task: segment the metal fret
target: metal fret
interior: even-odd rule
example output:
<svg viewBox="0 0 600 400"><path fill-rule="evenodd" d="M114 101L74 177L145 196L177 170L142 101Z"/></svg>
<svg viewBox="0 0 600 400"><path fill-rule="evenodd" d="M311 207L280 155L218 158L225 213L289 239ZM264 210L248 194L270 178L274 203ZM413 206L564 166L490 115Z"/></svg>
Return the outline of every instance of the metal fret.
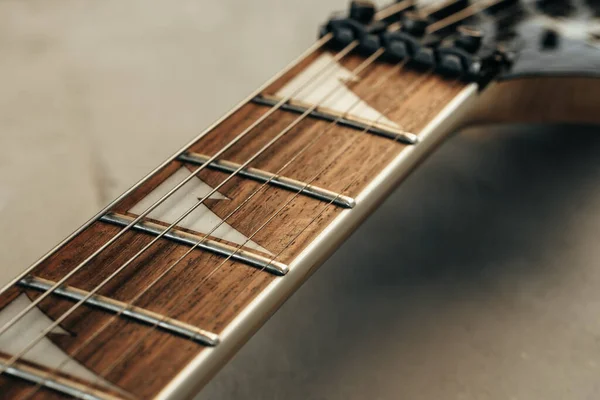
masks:
<svg viewBox="0 0 600 400"><path fill-rule="evenodd" d="M6 364L9 358L0 354L0 366L5 367L3 374L26 381L74 398L82 400L123 400L130 396L120 398L110 394L63 376L53 375L42 369L20 362L14 363L8 366Z"/></svg>
<svg viewBox="0 0 600 400"><path fill-rule="evenodd" d="M163 236L163 237L185 245L195 246L200 249L212 252L221 255L257 268L262 269L277 275L285 275L288 271L288 266L282 263L249 251L232 246L177 229L172 229ZM136 223L132 228L136 230L153 235L158 235L166 229L164 226L151 222L146 221ZM110 213L101 217L99 221L110 223L121 226L128 226L135 218L115 213Z"/></svg>
<svg viewBox="0 0 600 400"><path fill-rule="evenodd" d="M384 137L406 144L412 145L418 143L418 138L415 134L397 129L389 125L367 120L353 116L347 113L344 114L324 107L318 107L308 114L314 118L320 119L329 122L334 122L341 126L347 127ZM315 106L296 100L289 100L281 106L281 110L302 114ZM282 100L278 97L269 95L257 95L251 101L256 104L272 107L278 104Z"/></svg>
<svg viewBox="0 0 600 400"><path fill-rule="evenodd" d="M353 208L356 203L353 198L338 193L289 178L281 176L262 170L254 168L242 168L237 174L243 177L255 180L259 182L266 183L294 192L321 200L345 208ZM222 172L233 173L239 169L239 164L224 160L215 160L209 163L208 167ZM177 160L198 165L202 165L209 161L212 157L202 154L188 152L179 156Z"/></svg>
<svg viewBox="0 0 600 400"><path fill-rule="evenodd" d="M115 314L119 313L123 316L141 323L152 326L172 334L175 334L207 346L216 346L219 342L219 337L215 334L186 323L167 317L140 307L129 305L123 302L99 295L94 295L85 301L85 304ZM54 286L56 282L36 277L25 277L18 282L19 286L29 289L34 289L40 291L47 291ZM89 293L83 290L68 286L61 286L53 292L56 295L74 301L80 301L86 297Z"/></svg>

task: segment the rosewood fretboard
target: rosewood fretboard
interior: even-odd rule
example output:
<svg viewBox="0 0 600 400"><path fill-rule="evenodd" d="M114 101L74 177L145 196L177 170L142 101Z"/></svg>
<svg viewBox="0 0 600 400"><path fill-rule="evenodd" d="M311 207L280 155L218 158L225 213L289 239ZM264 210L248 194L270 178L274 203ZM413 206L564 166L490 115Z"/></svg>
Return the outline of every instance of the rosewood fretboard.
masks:
<svg viewBox="0 0 600 400"><path fill-rule="evenodd" d="M293 274L294 262L341 213L352 213L355 199L398 156L415 144L409 144L412 133L417 136L467 85L377 61L360 72L355 79L347 79L366 58L353 54L343 57L321 87L344 85L336 100L341 108L349 96L364 101L361 111L344 114L332 107L319 109L312 112L240 173L223 185L204 202L207 209L182 222L133 261L91 299L60 323L60 328L45 336L45 345L53 348L15 363L15 367L35 377L50 371L52 382L86 390L100 398L150 398L161 392L189 363L203 353L226 345L228 356L244 342L228 343L221 336L241 313L275 281L288 279ZM45 258L20 282L0 297L3 314L28 305L121 230L153 201L226 145L233 138L267 112L302 72L334 57L334 53L318 49L265 89L259 97L246 103L115 204L102 219L96 220ZM67 280L67 285L41 302L35 311L52 322L139 252L189 206L218 185L276 135L282 132L311 106L306 96L287 103L221 156L216 163L200 172L177 200L184 208L162 208L142 220L143 224L125 234ZM0 398L54 399L67 396L47 387L22 378L12 370L0 376ZM22 324L0 336L4 361L11 358L20 349L12 345L28 328ZM217 230L176 265L172 265L206 234L207 222L224 219L229 228ZM244 339L270 315L264 312L253 326L246 326ZM118 316L114 312L138 297L132 308ZM373 111L383 114L385 123L368 118ZM298 279L305 279L319 262L314 262ZM65 356L74 358L56 374L53 369L64 364ZM273 302L269 312L286 299L282 297ZM206 377L217 367L209 364ZM349 231L335 239L340 242Z"/></svg>

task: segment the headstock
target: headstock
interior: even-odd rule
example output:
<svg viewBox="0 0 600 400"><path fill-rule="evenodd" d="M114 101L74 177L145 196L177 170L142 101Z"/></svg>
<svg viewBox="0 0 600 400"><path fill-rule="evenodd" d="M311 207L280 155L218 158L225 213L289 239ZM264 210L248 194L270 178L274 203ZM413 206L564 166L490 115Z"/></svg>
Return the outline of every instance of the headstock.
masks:
<svg viewBox="0 0 600 400"><path fill-rule="evenodd" d="M600 76L600 0L453 0L437 2L421 6L409 0L404 0L378 11L369 2L353 1L348 14L334 17L321 29L321 35L333 34L332 46L341 47L357 39L360 43L356 50L366 55L371 54L379 48L385 48L384 58L390 62L405 61L414 68L433 70L437 73L479 83L483 86L490 81L529 76Z"/></svg>
<svg viewBox="0 0 600 400"><path fill-rule="evenodd" d="M531 0L507 9L505 12L520 16L516 18L510 16L504 17L504 21L496 24L495 29L500 35L499 41L504 42L513 47L517 57L513 66L501 78L506 79L531 76L581 76L600 77L600 3L596 0L581 1L567 0ZM505 40L503 36L510 37Z"/></svg>

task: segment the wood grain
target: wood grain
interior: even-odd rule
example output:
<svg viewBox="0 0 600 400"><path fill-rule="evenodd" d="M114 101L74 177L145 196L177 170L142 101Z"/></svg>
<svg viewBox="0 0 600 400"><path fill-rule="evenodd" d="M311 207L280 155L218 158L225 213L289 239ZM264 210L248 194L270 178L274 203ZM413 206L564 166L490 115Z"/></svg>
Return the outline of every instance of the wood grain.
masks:
<svg viewBox="0 0 600 400"><path fill-rule="evenodd" d="M102 295L128 302L144 290L136 305L219 334L243 308L274 279L286 279L197 249L172 268L172 264L190 248L165 239L161 239L100 291ZM49 335L50 339L84 366L137 398L151 398L203 349L202 345L87 307L81 307L60 324L72 335ZM307 118L300 123L254 162L250 166L276 172L298 153L303 153L280 174L354 197L406 146L381 137ZM225 201L208 200L205 205L223 219L253 194L252 199L227 219L228 223L275 255L277 260L289 264L339 213L340 209L318 200L238 177L234 177L218 191L230 199ZM417 134L465 85L456 82L407 70L396 73L385 82L380 78L394 66L377 62L350 88L377 110L389 110L385 115L403 129ZM120 230L116 227L102 222L95 222L48 258L34 272L35 276L57 281ZM71 278L67 284L86 290L91 290L154 238L148 235L129 231ZM240 132L267 111L266 107L247 103L188 150L213 155ZM241 164L296 119L298 115L279 110L221 157ZM124 213L183 165L174 160L115 206L112 211ZM0 375L0 393L16 398L27 396L32 390L32 385ZM60 316L74 303L51 296L41 302L40 307L52 320ZM293 76L320 54L315 53L270 87L265 93L273 94ZM206 169L197 175L213 188L227 178L227 174ZM358 65L364 58L352 55L342 61L349 70ZM35 392L35 399L52 399L61 397L44 389ZM18 292L14 290L0 299L0 306L9 303ZM153 286L145 290L153 280L168 269L166 275ZM406 89L421 77L423 83L411 90ZM87 339L101 328L102 332L83 347ZM26 290L32 300L39 296L39 292ZM305 148L315 137L319 137L309 148ZM269 224L258 230L270 218Z"/></svg>

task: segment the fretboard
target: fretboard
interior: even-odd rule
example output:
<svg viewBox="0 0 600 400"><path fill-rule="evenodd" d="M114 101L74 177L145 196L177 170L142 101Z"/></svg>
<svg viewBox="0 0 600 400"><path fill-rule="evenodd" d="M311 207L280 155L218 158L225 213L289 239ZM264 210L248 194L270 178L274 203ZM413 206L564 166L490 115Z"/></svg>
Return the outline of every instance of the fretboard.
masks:
<svg viewBox="0 0 600 400"><path fill-rule="evenodd" d="M477 89L472 85L363 56L344 50L337 52L324 49L325 38L298 61L132 188L4 289L0 302L0 326L14 322L0 337L1 360L0 392L8 397L51 399L69 397L109 399L181 398L193 395L360 223L455 126ZM37 338L46 327L53 327L44 336ZM35 347L22 352L35 339ZM33 312L21 316L28 307Z"/></svg>

